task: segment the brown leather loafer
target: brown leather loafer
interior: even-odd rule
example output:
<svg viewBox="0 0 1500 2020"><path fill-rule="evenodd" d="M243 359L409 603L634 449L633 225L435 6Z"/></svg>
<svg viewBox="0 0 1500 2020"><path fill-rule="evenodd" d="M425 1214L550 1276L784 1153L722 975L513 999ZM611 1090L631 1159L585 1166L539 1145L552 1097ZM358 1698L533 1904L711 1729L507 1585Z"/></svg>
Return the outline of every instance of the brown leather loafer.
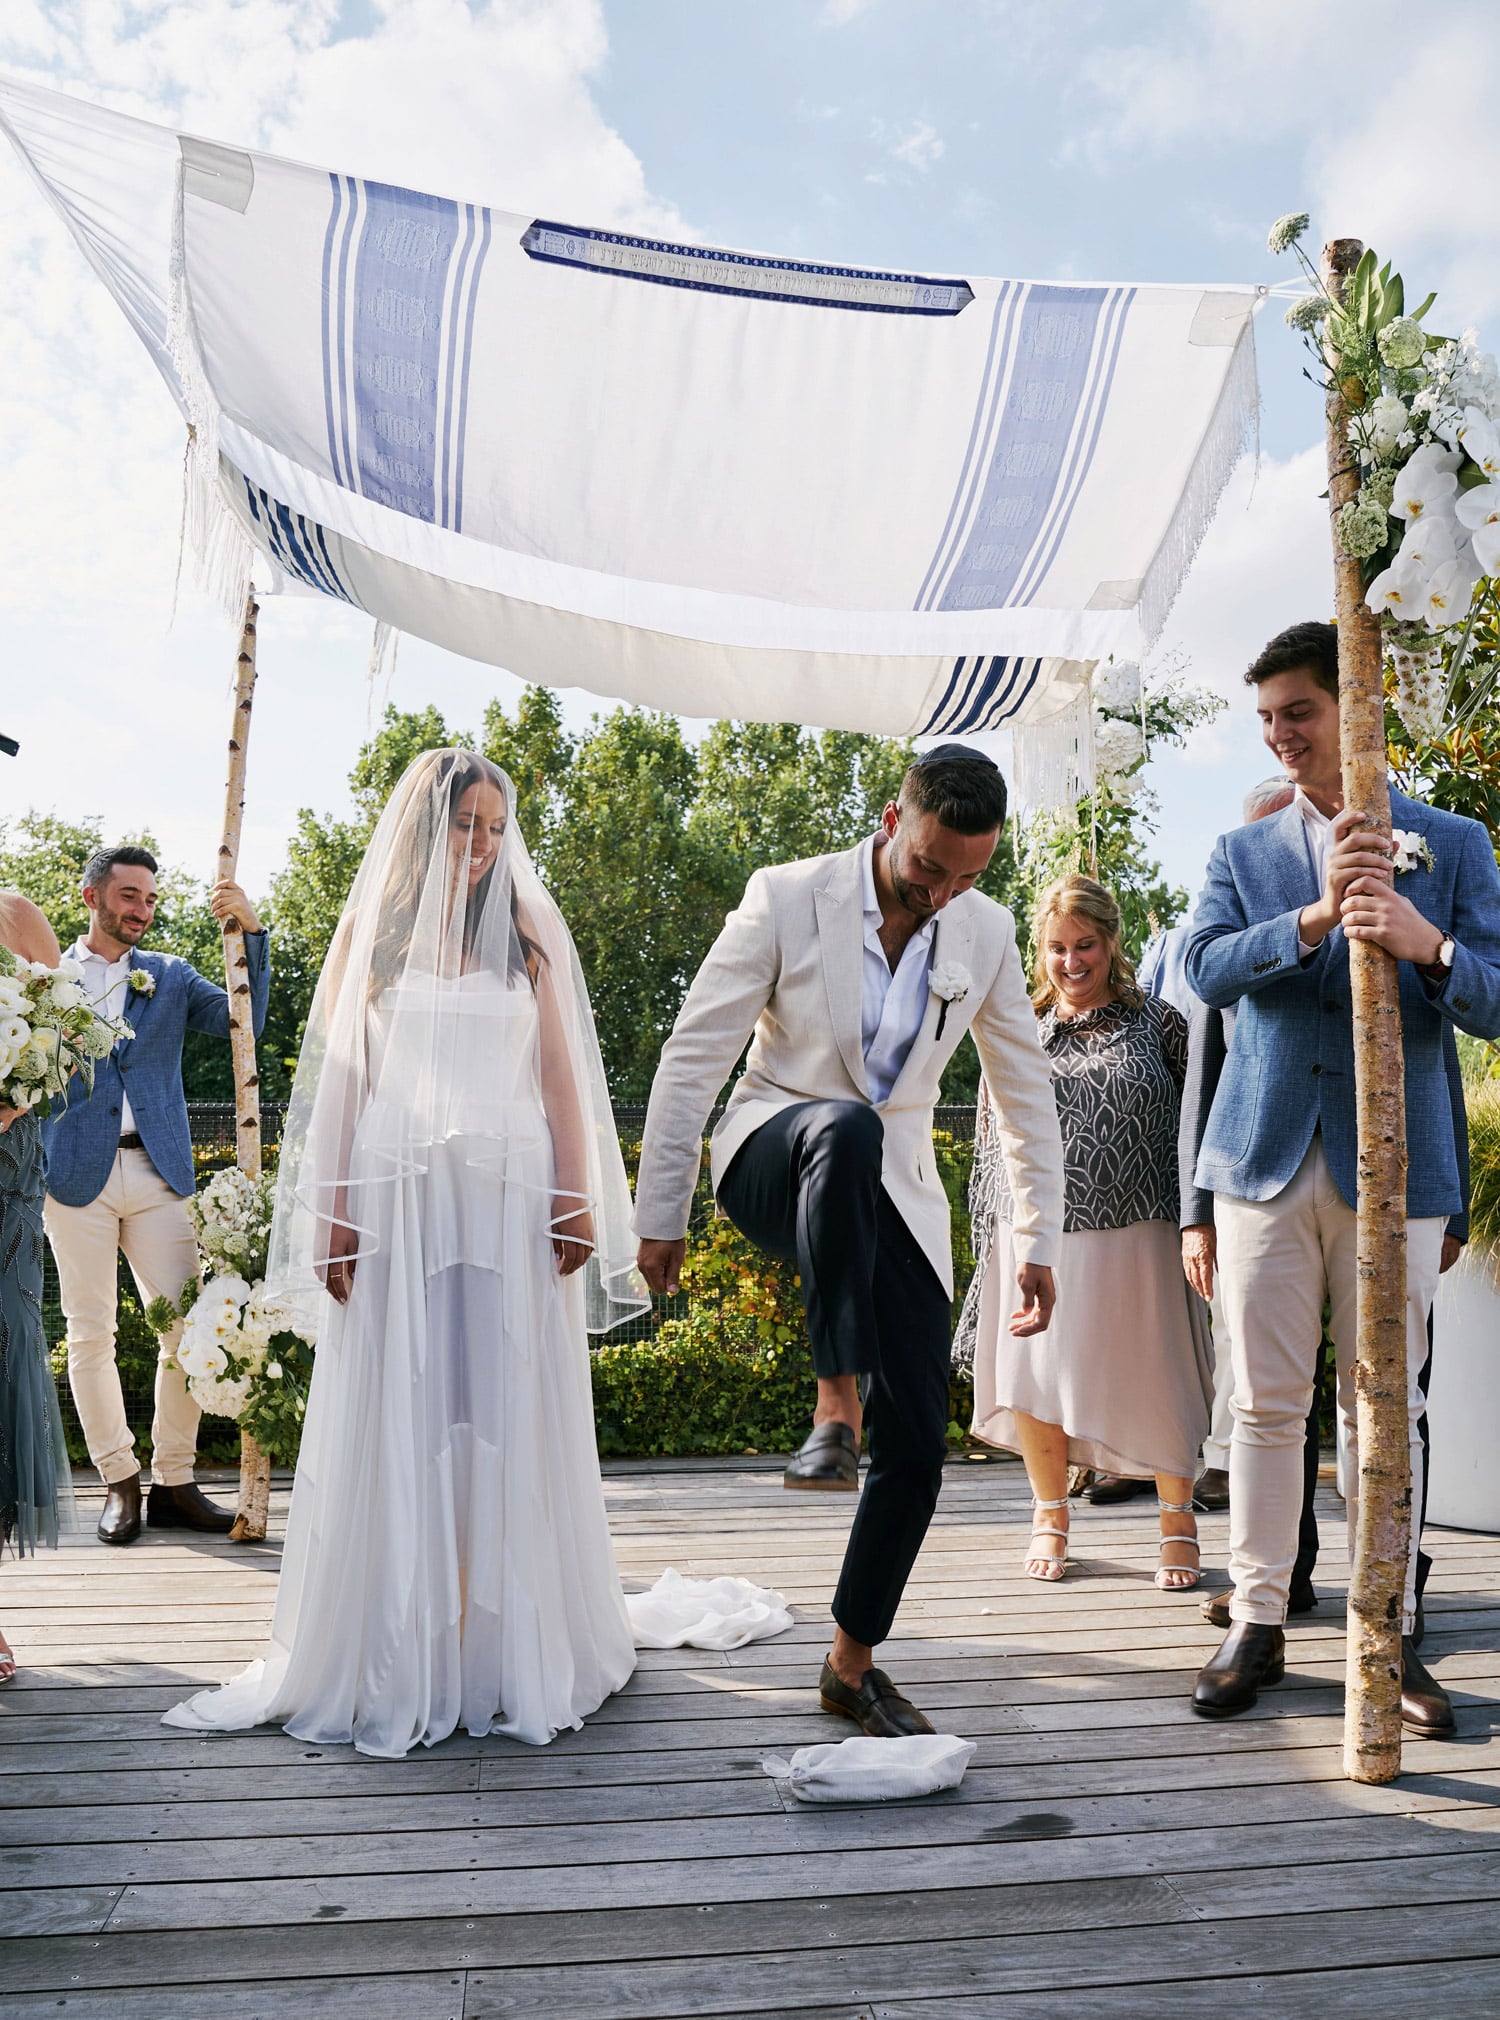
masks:
<svg viewBox="0 0 1500 2020"><path fill-rule="evenodd" d="M1140 1495L1155 1494L1154 1481L1100 1473L1089 1488L1087 1497L1092 1505L1110 1505L1122 1502Z"/></svg>
<svg viewBox="0 0 1500 2020"><path fill-rule="evenodd" d="M118 1481L107 1483L106 1497L97 1530L100 1540L111 1545L127 1545L139 1536L142 1524L142 1507L140 1477L138 1473Z"/></svg>
<svg viewBox="0 0 1500 2020"><path fill-rule="evenodd" d="M234 1526L235 1514L211 1502L192 1481L175 1486L151 1485L147 1503L147 1524L153 1528L187 1527L201 1532L226 1533Z"/></svg>
<svg viewBox="0 0 1500 2020"><path fill-rule="evenodd" d="M821 1491L858 1491L859 1441L850 1425L837 1421L828 1421L815 1427L784 1470L783 1485L790 1489Z"/></svg>
<svg viewBox="0 0 1500 2020"><path fill-rule="evenodd" d="M1404 1637L1402 1644L1401 1712L1402 1725L1418 1736L1429 1738L1450 1738L1456 1735L1456 1723L1450 1698L1444 1689L1424 1666L1410 1637Z"/></svg>
<svg viewBox="0 0 1500 2020"><path fill-rule="evenodd" d="M886 1673L873 1667L865 1672L858 1689L851 1688L835 1672L829 1660L825 1659L820 1679L820 1699L823 1710L855 1722L868 1737L893 1737L932 1733L934 1729L928 1720L898 1691Z"/></svg>
<svg viewBox="0 0 1500 2020"><path fill-rule="evenodd" d="M1281 1682L1285 1669L1285 1636L1282 1627L1234 1621L1221 1647L1199 1673L1192 1701L1194 1711L1206 1717L1228 1717L1254 1706L1260 1688Z"/></svg>
<svg viewBox="0 0 1500 2020"><path fill-rule="evenodd" d="M1227 1472L1222 1469L1206 1468L1194 1483L1192 1498L1197 1505L1206 1511L1215 1512L1229 1508L1229 1480Z"/></svg>

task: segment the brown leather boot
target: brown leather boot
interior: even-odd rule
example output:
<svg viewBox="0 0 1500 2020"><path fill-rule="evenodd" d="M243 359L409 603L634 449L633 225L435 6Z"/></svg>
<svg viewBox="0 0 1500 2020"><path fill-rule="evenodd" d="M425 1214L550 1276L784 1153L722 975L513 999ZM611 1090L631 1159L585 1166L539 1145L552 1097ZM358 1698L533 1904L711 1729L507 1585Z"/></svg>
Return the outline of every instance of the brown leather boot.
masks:
<svg viewBox="0 0 1500 2020"><path fill-rule="evenodd" d="M107 1483L106 1499L97 1530L100 1540L108 1544L123 1545L133 1542L140 1534L142 1523L142 1503L140 1477L139 1473L118 1481Z"/></svg>
<svg viewBox="0 0 1500 2020"><path fill-rule="evenodd" d="M1228 1717L1255 1705L1259 1688L1281 1682L1285 1667L1285 1636L1282 1627L1235 1620L1218 1652L1199 1672L1192 1701L1194 1712L1207 1717Z"/></svg>
<svg viewBox="0 0 1500 2020"><path fill-rule="evenodd" d="M169 1486L152 1484L147 1505L147 1522L152 1528L183 1527L210 1533L228 1533L236 1519L233 1511L224 1509L207 1498L193 1481Z"/></svg>

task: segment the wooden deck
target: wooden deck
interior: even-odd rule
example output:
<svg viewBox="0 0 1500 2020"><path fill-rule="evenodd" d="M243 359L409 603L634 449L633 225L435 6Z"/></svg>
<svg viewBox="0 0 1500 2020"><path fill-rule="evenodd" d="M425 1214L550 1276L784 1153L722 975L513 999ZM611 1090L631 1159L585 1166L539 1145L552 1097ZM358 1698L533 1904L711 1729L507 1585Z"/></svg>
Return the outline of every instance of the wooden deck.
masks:
<svg viewBox="0 0 1500 2020"><path fill-rule="evenodd" d="M0 2013L156 2020L294 2014L437 2020L498 2016L809 2015L821 2020L1115 2020L1214 2013L1461 2019L1500 2013L1500 1746L1495 1735L1500 1539L1435 1531L1427 1654L1458 1703L1459 1742L1408 1744L1406 1775L1390 1790L1357 1788L1340 1778L1341 1603L1333 1597L1293 1630L1289 1678L1250 1715L1220 1726L1194 1719L1184 1697L1214 1637L1192 1600L1155 1593L1150 1504L1076 1514L1077 1569L1055 1590L1023 1580L1024 1480L1018 1465L955 1463L886 1662L939 1724L980 1743L962 1791L924 1803L864 1809L800 1808L759 1769L764 1752L843 1736L812 1695L850 1501L785 1494L768 1462L612 1467L607 1491L625 1577L735 1569L786 1591L799 1617L790 1635L731 1654L647 1654L628 1691L545 1751L463 1736L400 1764L305 1745L276 1731L203 1739L162 1728L158 1714L190 1685L229 1675L258 1651L274 1592L277 1550L149 1536L126 1552L79 1540L56 1556L0 1567L0 1615L25 1667L0 1702ZM1340 1505L1327 1496L1324 1594L1343 1582ZM1225 1517L1203 1521L1207 1562L1223 1565Z"/></svg>

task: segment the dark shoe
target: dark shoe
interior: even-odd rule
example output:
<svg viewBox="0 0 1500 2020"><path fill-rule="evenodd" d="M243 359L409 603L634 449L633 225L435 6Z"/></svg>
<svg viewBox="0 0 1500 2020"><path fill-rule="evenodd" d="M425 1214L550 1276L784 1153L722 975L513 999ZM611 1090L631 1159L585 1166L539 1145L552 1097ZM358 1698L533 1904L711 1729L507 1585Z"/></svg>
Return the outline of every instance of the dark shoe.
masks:
<svg viewBox="0 0 1500 2020"><path fill-rule="evenodd" d="M140 1534L142 1513L140 1477L138 1473L107 1485L106 1499L97 1530L98 1537L107 1544L124 1545L133 1542Z"/></svg>
<svg viewBox="0 0 1500 2020"><path fill-rule="evenodd" d="M147 1505L147 1523L152 1528L186 1527L203 1532L226 1533L233 1527L235 1515L207 1499L195 1483L191 1482L170 1486L152 1484Z"/></svg>
<svg viewBox="0 0 1500 2020"><path fill-rule="evenodd" d="M1456 1735L1456 1723L1449 1695L1426 1669L1416 1651L1410 1636L1402 1641L1401 1713L1402 1725L1415 1734L1427 1738L1448 1738Z"/></svg>
<svg viewBox="0 0 1500 2020"><path fill-rule="evenodd" d="M1210 1512L1222 1511L1229 1507L1229 1475L1224 1469L1206 1468L1194 1484L1192 1498L1199 1507Z"/></svg>
<svg viewBox="0 0 1500 2020"><path fill-rule="evenodd" d="M1406 1638L1413 1647L1420 1647L1425 1637L1425 1615L1422 1601L1418 1600L1415 1609L1414 1623L1411 1633Z"/></svg>
<svg viewBox="0 0 1500 2020"><path fill-rule="evenodd" d="M835 1491L858 1491L859 1442L851 1426L838 1421L829 1421L816 1426L784 1470L783 1485L789 1489Z"/></svg>
<svg viewBox="0 0 1500 2020"><path fill-rule="evenodd" d="M1220 1649L1199 1673L1192 1701L1194 1711L1206 1717L1228 1717L1255 1705L1260 1687L1281 1682L1285 1669L1285 1637L1282 1627L1235 1621Z"/></svg>
<svg viewBox="0 0 1500 2020"><path fill-rule="evenodd" d="M899 1692L884 1671L874 1667L866 1671L857 1690L847 1685L835 1672L829 1660L825 1659L820 1680L820 1699L823 1710L855 1722L868 1737L893 1737L932 1733L934 1729L927 1719Z"/></svg>
<svg viewBox="0 0 1500 2020"><path fill-rule="evenodd" d="M1129 1478L1108 1474L1099 1474L1088 1491L1088 1499L1092 1505L1107 1505L1123 1502L1138 1495L1155 1494L1154 1480Z"/></svg>
<svg viewBox="0 0 1500 2020"><path fill-rule="evenodd" d="M1226 1631L1233 1623L1229 1610L1234 1590L1230 1588L1209 1595L1200 1602L1200 1612L1205 1622ZM1288 1603L1288 1614L1305 1614L1318 1606L1318 1596L1309 1581L1293 1582Z"/></svg>

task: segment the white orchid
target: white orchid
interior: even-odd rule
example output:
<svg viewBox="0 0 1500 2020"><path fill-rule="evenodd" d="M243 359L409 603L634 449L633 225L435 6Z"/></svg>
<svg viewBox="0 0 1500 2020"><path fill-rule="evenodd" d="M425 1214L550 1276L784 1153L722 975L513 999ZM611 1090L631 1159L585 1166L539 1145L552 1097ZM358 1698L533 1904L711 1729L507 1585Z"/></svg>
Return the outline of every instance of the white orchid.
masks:
<svg viewBox="0 0 1500 2020"><path fill-rule="evenodd" d="M1446 516L1429 515L1409 521L1401 542L1398 559L1431 574L1440 566L1456 558L1459 540L1462 536L1454 519Z"/></svg>
<svg viewBox="0 0 1500 2020"><path fill-rule="evenodd" d="M1392 565L1375 577L1368 587L1365 601L1371 610L1405 621L1414 621L1421 616L1427 593L1427 579L1421 568L1400 553Z"/></svg>
<svg viewBox="0 0 1500 2020"><path fill-rule="evenodd" d="M1425 598L1418 614L1425 620L1429 630L1438 631L1461 622L1468 612L1475 585L1474 577L1462 562L1454 560L1442 565L1428 581Z"/></svg>
<svg viewBox="0 0 1500 2020"><path fill-rule="evenodd" d="M1440 466L1430 459L1424 459L1424 452L1419 448L1397 474L1390 510L1393 516L1414 520L1433 513L1441 514L1451 509L1450 502L1457 491L1457 477L1453 468ZM1446 456L1453 452L1441 451Z"/></svg>
<svg viewBox="0 0 1500 2020"><path fill-rule="evenodd" d="M1500 427L1478 408L1470 405L1465 411L1463 420L1453 431L1455 445L1461 446L1467 456L1480 467L1489 482L1500 478Z"/></svg>
<svg viewBox="0 0 1500 2020"><path fill-rule="evenodd" d="M211 1295L218 1301L233 1304L237 1311L251 1298L252 1287L244 1278L236 1274L228 1273L212 1277L203 1295Z"/></svg>

